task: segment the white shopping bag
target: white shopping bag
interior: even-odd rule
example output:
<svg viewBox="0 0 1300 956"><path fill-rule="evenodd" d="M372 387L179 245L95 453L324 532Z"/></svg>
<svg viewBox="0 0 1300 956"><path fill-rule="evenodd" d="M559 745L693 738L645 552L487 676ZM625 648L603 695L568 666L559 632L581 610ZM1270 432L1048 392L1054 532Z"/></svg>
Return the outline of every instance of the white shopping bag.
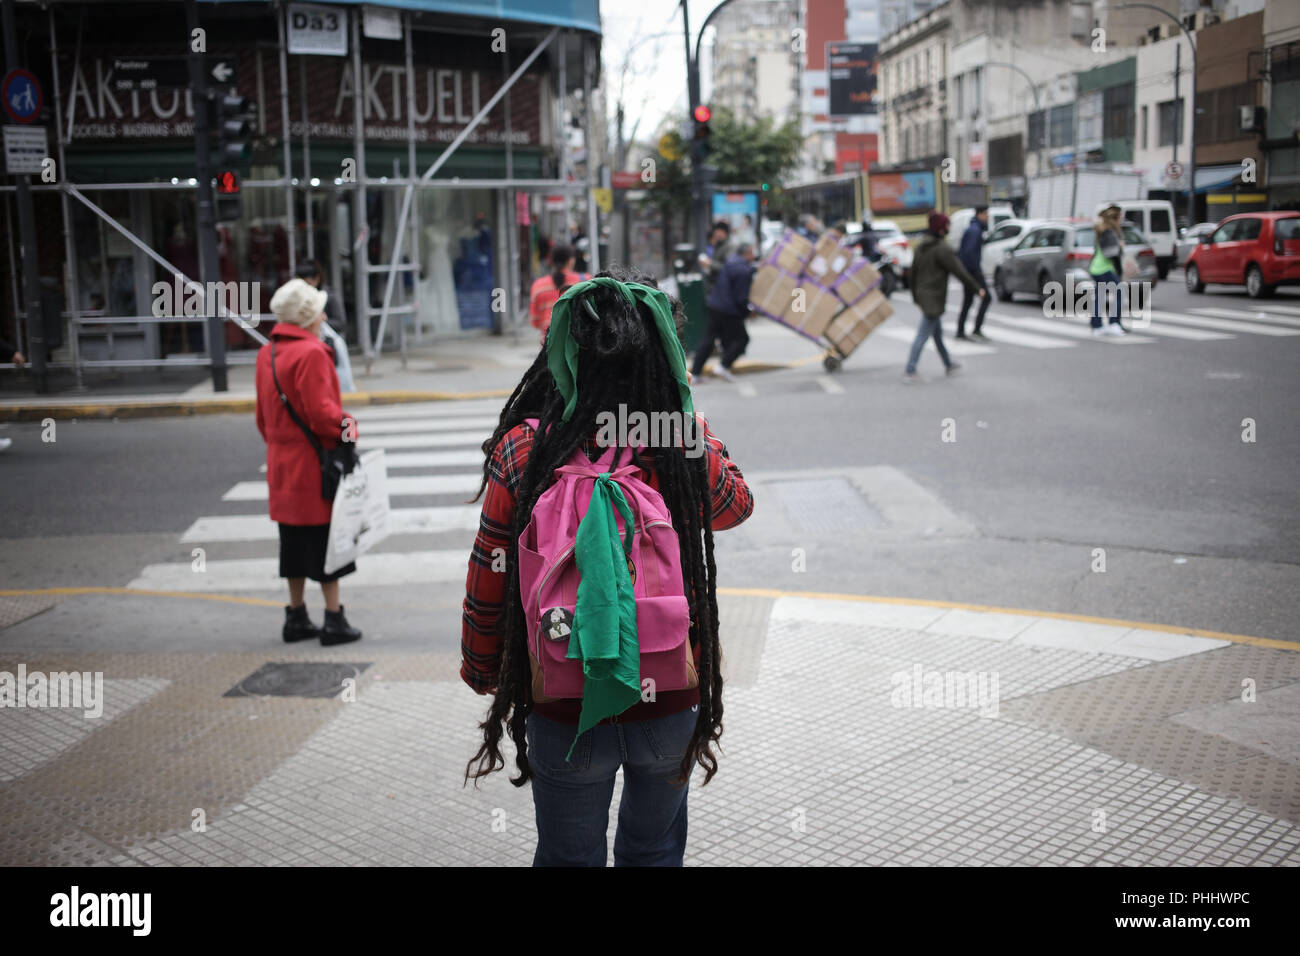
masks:
<svg viewBox="0 0 1300 956"><path fill-rule="evenodd" d="M358 463L351 473L341 479L333 504L324 571L329 574L353 561L388 535L389 501L386 486L386 466L384 449L375 449L360 454Z"/></svg>

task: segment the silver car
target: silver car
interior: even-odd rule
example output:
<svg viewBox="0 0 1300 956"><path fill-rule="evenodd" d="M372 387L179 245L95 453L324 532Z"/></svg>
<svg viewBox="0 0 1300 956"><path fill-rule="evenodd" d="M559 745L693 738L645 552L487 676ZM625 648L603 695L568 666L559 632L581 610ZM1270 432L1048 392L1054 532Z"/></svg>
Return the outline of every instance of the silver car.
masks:
<svg viewBox="0 0 1300 956"><path fill-rule="evenodd" d="M1076 284L1093 281L1087 270L1093 253L1095 235L1092 220L1060 220L1037 225L1030 229L1014 247L1009 250L994 271L994 287L1001 301L1012 301L1017 293L1029 294L1041 299L1048 295L1047 287L1050 282L1064 283L1067 275L1072 275ZM1159 276L1154 249L1132 225L1124 224L1124 255L1135 257L1139 272L1133 279L1149 282L1153 289Z"/></svg>
<svg viewBox="0 0 1300 956"><path fill-rule="evenodd" d="M1180 237L1175 244L1175 264L1181 266L1185 264L1190 253L1200 242L1202 237L1212 233L1218 228L1219 223L1202 222L1183 230Z"/></svg>

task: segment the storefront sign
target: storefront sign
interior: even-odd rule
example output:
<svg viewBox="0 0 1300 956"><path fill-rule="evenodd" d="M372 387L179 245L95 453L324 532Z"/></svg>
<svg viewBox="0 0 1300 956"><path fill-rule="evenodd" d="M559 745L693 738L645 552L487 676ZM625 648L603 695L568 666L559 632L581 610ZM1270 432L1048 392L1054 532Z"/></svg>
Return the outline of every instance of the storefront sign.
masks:
<svg viewBox="0 0 1300 956"><path fill-rule="evenodd" d="M287 43L289 54L305 54L346 56L348 52L347 35L347 13L345 8L295 3L288 5L286 16Z"/></svg>
<svg viewBox="0 0 1300 956"><path fill-rule="evenodd" d="M42 173L42 162L49 154L46 128L38 126L16 126L6 125L3 129L4 148L6 172L12 175L37 174Z"/></svg>
<svg viewBox="0 0 1300 956"><path fill-rule="evenodd" d="M194 133L192 92L188 89L115 90L113 84L114 64L123 58L94 52L82 58L75 77L68 76L74 140L130 140L191 139ZM407 73L402 63L363 62L360 84L354 82L352 61L313 56L300 62L307 72L308 132L314 140L347 142L353 140L354 99L360 96L366 140L404 143L408 136ZM503 84L499 66L467 66L463 54L458 63L417 62L414 68L414 138L417 144L450 143ZM213 56L207 66L235 65L227 81L250 99L262 98L259 108L269 137L282 134L277 70L265 67L260 91L252 56L240 58ZM527 72L510 91L512 142L519 147L540 145L544 87L540 74ZM468 136L468 144L501 144L505 143L504 105L500 104ZM301 86L292 79L289 85L290 136L302 136Z"/></svg>

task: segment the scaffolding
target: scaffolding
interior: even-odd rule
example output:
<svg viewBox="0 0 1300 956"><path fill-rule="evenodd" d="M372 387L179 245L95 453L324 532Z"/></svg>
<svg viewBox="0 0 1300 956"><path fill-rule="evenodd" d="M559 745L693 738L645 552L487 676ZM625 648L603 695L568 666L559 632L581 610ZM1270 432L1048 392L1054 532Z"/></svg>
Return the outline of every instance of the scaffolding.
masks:
<svg viewBox="0 0 1300 956"><path fill-rule="evenodd" d="M487 189L504 191L498 218L506 236L505 310L510 330L516 334L526 307L521 308L516 196L520 192L587 196L593 238L595 211L590 191L596 185L590 110L586 110L584 137L588 150L586 181L572 178L565 139L564 105L567 92L566 56L570 42L581 43L582 87L588 104L596 72L595 46L589 33L551 26L529 55L511 71L508 49L502 58L503 84L422 175L416 176L413 40L415 32L444 32L446 22L430 25L407 9L402 14L407 109L407 154L405 175L395 166L392 177L367 174L363 95L353 94L353 146L357 168L356 182L332 186L341 202L349 192L352 199L354 300L360 343L367 369L383 349L389 317L414 315L414 302L393 303L397 274L418 272L420 223L416 192L422 189ZM152 191L197 192L195 180L164 182L129 182L30 184L31 192L59 192L65 253L63 282L70 360L48 363L49 369L73 369L77 389L83 388L84 369L212 366L208 342L201 356L175 355L164 358L120 358L111 356L105 359L85 359L80 352L83 327L159 323L206 322L205 316L102 315L80 308L71 204L80 203L171 275L179 275L186 290L204 290L201 280L219 277L190 276L85 195L85 191ZM557 47L553 126L560 178L543 180L515 176L509 92L544 51ZM301 138L302 179L293 176L290 133L289 70L283 3L276 6L283 175L276 178L247 180L243 189L283 191L283 215L290 273L296 264L295 188L304 189L307 258L315 258L312 200L318 180L313 176L305 69L300 59L298 79L303 120ZM455 151L504 99L506 177L433 179ZM72 142L85 13L78 25L69 98L72 107L65 112L58 67L58 32L52 3L48 9L51 73L54 79L54 122L59 169L67 172L66 147ZM370 264L368 248L367 192L390 189L402 189L402 202L388 263ZM348 9L354 84L360 87L362 7ZM218 303L218 314L263 345L268 340L256 329L269 315L240 316ZM371 305L370 276L386 275L382 304ZM27 315L15 285L14 306L21 346ZM396 322L397 347L405 363L407 351L406 321ZM235 352L229 364L251 364L256 353L241 358ZM9 197L18 187L0 186L9 217ZM593 272L598 269L598 242L592 241ZM259 131L265 132L265 110L258 109ZM379 316L377 335L371 336L370 320ZM260 105L262 60L257 60ZM404 247L412 253L408 262L402 263ZM417 345L423 341L417 324Z"/></svg>

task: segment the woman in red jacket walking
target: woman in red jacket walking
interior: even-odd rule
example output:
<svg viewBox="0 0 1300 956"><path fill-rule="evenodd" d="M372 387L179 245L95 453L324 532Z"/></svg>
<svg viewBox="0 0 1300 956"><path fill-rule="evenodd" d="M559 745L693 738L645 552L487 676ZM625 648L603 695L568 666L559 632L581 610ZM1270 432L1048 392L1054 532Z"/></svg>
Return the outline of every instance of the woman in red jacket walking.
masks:
<svg viewBox="0 0 1300 956"><path fill-rule="evenodd" d="M256 368L256 424L267 445L267 475L270 517L279 524L281 577L287 578L290 598L282 637L287 642L319 638L324 646L359 640L363 633L349 625L339 600L339 579L356 570L354 562L327 574L323 570L333 503L322 497L321 463L311 441L285 408L285 399L326 450L337 447L341 441L356 441L355 421L343 410L332 351L319 339L327 293L295 277L276 291L269 305L277 320L270 334L270 343L259 351ZM319 628L309 618L304 601L305 579L319 581L326 606L324 626Z"/></svg>

